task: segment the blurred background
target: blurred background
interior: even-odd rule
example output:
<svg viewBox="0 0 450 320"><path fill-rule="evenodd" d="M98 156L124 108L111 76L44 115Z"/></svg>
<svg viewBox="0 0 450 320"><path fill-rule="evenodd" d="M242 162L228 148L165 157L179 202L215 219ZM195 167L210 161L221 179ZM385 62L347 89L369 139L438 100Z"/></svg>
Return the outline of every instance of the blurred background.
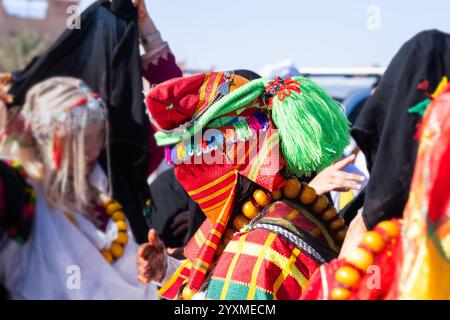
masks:
<svg viewBox="0 0 450 320"><path fill-rule="evenodd" d="M350 118L356 117L358 107L365 101L373 86L401 45L418 32L428 29L438 29L450 33L450 1L446 0L390 0L333 1L273 0L218 1L210 0L146 0L149 12L164 37L169 43L182 69L188 74L211 70L250 69L264 76L306 75L312 77L323 86L337 99L343 103ZM74 11L72 6L77 6L79 13L95 0L0 0L0 71L9 71L24 68L31 59L45 50L65 28L67 19Z"/></svg>

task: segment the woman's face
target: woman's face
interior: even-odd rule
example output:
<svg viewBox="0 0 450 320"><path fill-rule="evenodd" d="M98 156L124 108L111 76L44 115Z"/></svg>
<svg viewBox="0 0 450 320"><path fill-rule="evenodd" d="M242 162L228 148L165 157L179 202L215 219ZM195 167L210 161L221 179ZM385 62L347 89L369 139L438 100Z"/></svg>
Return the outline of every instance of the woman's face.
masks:
<svg viewBox="0 0 450 320"><path fill-rule="evenodd" d="M85 129L84 146L84 150L86 165L88 169L92 169L94 166L103 148L105 143L106 127L105 122L98 122L100 123L90 125Z"/></svg>

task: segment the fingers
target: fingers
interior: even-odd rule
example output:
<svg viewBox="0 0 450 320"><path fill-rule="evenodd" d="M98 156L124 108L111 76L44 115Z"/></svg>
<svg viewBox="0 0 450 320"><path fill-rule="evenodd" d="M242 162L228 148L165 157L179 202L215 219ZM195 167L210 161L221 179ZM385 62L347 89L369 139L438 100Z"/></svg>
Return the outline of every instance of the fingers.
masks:
<svg viewBox="0 0 450 320"><path fill-rule="evenodd" d="M137 265L142 267L144 268L148 268L150 266L150 262L148 258L138 257L137 260Z"/></svg>
<svg viewBox="0 0 450 320"><path fill-rule="evenodd" d="M148 244L152 246L157 246L159 243L160 242L156 231L155 229L150 229L148 233Z"/></svg>
<svg viewBox="0 0 450 320"><path fill-rule="evenodd" d="M185 234L188 228L187 224L185 224L178 227L178 228L173 231L173 235L177 237L181 236Z"/></svg>
<svg viewBox="0 0 450 320"><path fill-rule="evenodd" d="M175 216L173 223L171 224L171 228L174 236L180 236L184 234L187 230L189 226L189 213L188 211L184 211Z"/></svg>
<svg viewBox="0 0 450 320"><path fill-rule="evenodd" d="M144 244L140 246L139 246L138 250L137 255L139 258L146 258L147 255L148 257L148 248L150 247L148 243L147 243L145 244Z"/></svg>
<svg viewBox="0 0 450 320"><path fill-rule="evenodd" d="M146 249L150 249L148 255L144 258L138 255L137 262L137 270L138 280L144 284L146 284L152 281L156 281L160 282L163 278L165 274L166 264L166 256L164 251L156 250L154 247L148 246L142 251L140 251L141 255L145 255Z"/></svg>
<svg viewBox="0 0 450 320"><path fill-rule="evenodd" d="M335 174L336 177L341 179L343 180L359 182L363 182L366 180L365 176L364 176L357 174L350 173L342 171L337 171Z"/></svg>
<svg viewBox="0 0 450 320"><path fill-rule="evenodd" d="M167 253L170 255L174 254L175 253L176 253L177 248L173 248L169 247L168 249L167 247Z"/></svg>
<svg viewBox="0 0 450 320"><path fill-rule="evenodd" d="M350 189L356 190L360 190L361 188L361 184L351 181L337 178L339 179L335 179L332 184L332 190L341 191L343 188L346 192L347 191Z"/></svg>
<svg viewBox="0 0 450 320"><path fill-rule="evenodd" d="M150 281L150 279L149 278L145 276L140 276L142 275L138 274L137 278L142 284L147 285Z"/></svg>
<svg viewBox="0 0 450 320"><path fill-rule="evenodd" d="M335 168L340 170L344 168L351 163L354 162L356 156L354 155L356 154L353 154L341 160L336 162L333 166Z"/></svg>
<svg viewBox="0 0 450 320"><path fill-rule="evenodd" d="M167 249L167 253L171 256L176 259L181 260L185 259L184 253L184 249L183 247L179 247L177 248L169 248Z"/></svg>
<svg viewBox="0 0 450 320"><path fill-rule="evenodd" d="M166 258L165 247L158 237L155 229L151 229L148 234L148 243L142 244L138 249L136 263L137 267L138 279L142 284L147 284L151 281L160 281L164 277L167 261L166 263Z"/></svg>
<svg viewBox="0 0 450 320"><path fill-rule="evenodd" d="M143 283L151 281L155 281L160 282L164 278L166 266L166 258L164 254L159 256L152 260L151 265L150 263L146 264L145 263L137 266L138 279Z"/></svg>
<svg viewBox="0 0 450 320"><path fill-rule="evenodd" d="M185 211L180 213L175 216L172 224L171 225L171 229L174 229L181 225L188 223L189 219L189 212L187 211Z"/></svg>

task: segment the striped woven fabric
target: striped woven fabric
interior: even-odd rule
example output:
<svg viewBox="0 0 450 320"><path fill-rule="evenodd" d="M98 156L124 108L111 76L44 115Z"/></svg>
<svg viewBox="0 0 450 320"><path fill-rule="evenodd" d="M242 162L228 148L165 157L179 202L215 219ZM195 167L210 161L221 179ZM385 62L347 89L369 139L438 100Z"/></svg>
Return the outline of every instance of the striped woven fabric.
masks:
<svg viewBox="0 0 450 320"><path fill-rule="evenodd" d="M280 187L285 182L279 172L285 164L285 160L279 152L279 136L269 116L261 108L265 103L260 96L239 109L219 116L209 123L205 129L218 129L225 141L233 141L225 147L212 150L201 146L195 146L193 150L207 150L203 152L191 154L187 152L188 160L175 165L175 173L178 180L193 200L197 202L208 219L203 224L185 248L184 253L189 262L181 267L158 293L163 297L169 299L176 299L184 283L194 290L199 290L203 285L208 269L212 263L218 245L230 218L239 175L243 175L267 190L271 191ZM196 107L193 118L205 111L218 95L220 86L226 81L224 73L213 73L204 74L198 96L191 99ZM235 75L229 89L230 93L249 81L242 77ZM186 152L181 150L179 159L186 157ZM163 102L161 106L163 112L167 103ZM158 104L153 100L153 107L157 109ZM239 121L245 126L240 128ZM168 97L171 91L168 85ZM256 132L250 130L261 130ZM185 114L186 110L180 113Z"/></svg>
<svg viewBox="0 0 450 320"><path fill-rule="evenodd" d="M238 143L229 155L235 162L219 164L215 163L208 165L204 163L195 164L195 159L189 164L181 164L175 167L175 173L180 182L188 193L199 205L208 218L187 245L184 254L191 262L192 269L178 272L174 277L178 277L182 274L189 273L189 287L199 290L202 285L207 270L213 259L218 244L222 238L222 234L229 220L234 201L234 196L239 174L246 176L255 182L269 190L275 189L284 180L278 173L284 164L284 160L278 156L278 136L270 123L261 143L256 143L249 141ZM171 294L177 290L166 286L158 293L166 299L173 299L176 297ZM184 282L179 280L170 280L174 287L179 287ZM258 151L258 144L262 146L262 151ZM181 268L186 269L186 265Z"/></svg>
<svg viewBox="0 0 450 320"><path fill-rule="evenodd" d="M299 208L293 208L290 204L283 202L276 202L265 209L261 217L257 221L253 221L249 231L239 233L234 236L219 259L208 285L207 294L207 299L227 299L238 300L261 299L299 299L307 284L309 279L319 265L317 257L314 252L327 261L335 257L337 253L324 253L321 249L336 245L322 224L306 211ZM258 226L262 224L276 226L285 233ZM309 246L307 247L297 244L300 242Z"/></svg>
<svg viewBox="0 0 450 320"><path fill-rule="evenodd" d="M307 94L299 96L290 91L307 93L308 85L300 89L300 83L291 79L278 79L267 83L263 79L250 83L249 79L255 79L258 75L240 70L243 72L208 73L166 82L150 92L146 100L151 116L152 124L159 129L155 136L159 145L166 146L166 158L174 164L176 177L192 199L199 204L208 219L185 248L185 255L189 262L181 267L171 280L159 292L163 297L171 299L179 297L180 289L185 285L182 296L187 299L205 285L205 280L234 208L234 199L240 174L270 192L282 187L285 182L280 170L287 164L280 151L280 138L272 119L273 111L280 116L273 117L287 129L292 113L299 113L297 119L302 118L303 107L298 107L295 101L306 103L311 97ZM216 268L211 288L224 281L218 298L228 298L228 290L232 285L231 280L249 284L247 298L298 298L311 272L331 254L321 247L333 248L327 241L329 237L301 211L292 221L287 219L293 209L290 205L284 205L292 210L274 210L272 220L265 221L243 236L238 242L232 241L226 250L231 250L237 245L236 254L229 252L223 255L224 263ZM313 112L318 120L322 120L330 116L330 121L318 121L323 127L332 121L342 122L342 128L346 127L345 116L335 111L335 105L326 94L312 94L323 102L323 107L333 112L322 113L322 106ZM285 137L283 147L292 149L291 162L303 162L298 159L300 155L306 158L310 152L299 151L298 145L306 142L301 139L289 139ZM274 100L274 83L281 84L279 105L266 102ZM240 255L256 244L262 251L257 257L252 256L253 251ZM321 142L314 136L310 142L313 147L321 150ZM311 246L311 242L323 237L322 246ZM242 280L238 273L247 273L241 276L251 275L251 279ZM333 129L332 140L339 145L336 133ZM218 277L221 268L231 273ZM293 103L280 102L290 95ZM229 265L232 261L235 265L230 272ZM257 266L249 272L245 265L250 267ZM304 125L291 134L297 134ZM279 275L273 280L269 274L275 275ZM297 174L305 173L302 168ZM345 137L342 129L342 143ZM322 140L327 146L329 141Z"/></svg>

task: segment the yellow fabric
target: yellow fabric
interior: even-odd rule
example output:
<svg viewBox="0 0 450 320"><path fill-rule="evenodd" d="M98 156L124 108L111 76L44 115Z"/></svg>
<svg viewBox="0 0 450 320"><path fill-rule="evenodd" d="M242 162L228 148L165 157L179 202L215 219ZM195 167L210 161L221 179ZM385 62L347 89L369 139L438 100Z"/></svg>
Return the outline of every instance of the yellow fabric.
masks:
<svg viewBox="0 0 450 320"><path fill-rule="evenodd" d="M438 252L435 245L429 238L424 245L420 249L412 264L411 268L403 268L403 273L401 278L399 299L417 299L422 300L429 299L438 300L439 299L450 300L450 263L446 261L442 254Z"/></svg>
<svg viewBox="0 0 450 320"><path fill-rule="evenodd" d="M239 256L239 254L243 254L255 257L259 257L263 246L262 245L250 242L246 242L245 245L241 248L238 241L231 241L226 247L224 252L232 253L236 256ZM276 265L281 269L289 263L289 259L278 252L272 248L268 248L265 252L264 259L271 262ZM294 264L289 270L291 276L299 283L305 285L307 282L307 280L297 267Z"/></svg>
<svg viewBox="0 0 450 320"><path fill-rule="evenodd" d="M450 127L450 123L448 115L449 109L448 103L434 103L441 98L437 97L427 109L423 119L423 130L421 136L409 198L404 213L402 236L403 261L399 282L399 299L450 299L450 218L450 202L442 203L439 221L432 222L428 217L431 201L437 201L431 197L430 192L435 177L429 173L434 165L438 167L443 164L436 161L443 150L435 147L448 141L448 131ZM433 96L442 92L448 81L444 76Z"/></svg>
<svg viewBox="0 0 450 320"><path fill-rule="evenodd" d="M340 192L339 197L339 211L343 209L347 204L351 202L354 198L355 197L352 190L351 190L344 192Z"/></svg>
<svg viewBox="0 0 450 320"><path fill-rule="evenodd" d="M300 251L298 248L294 248L286 266L283 269L281 274L279 275L274 284L274 299L277 300L277 293L281 286L284 280L291 274L290 270L291 270L297 258L300 253ZM302 290L303 290L305 285L304 281L303 283L298 283L302 286Z"/></svg>
<svg viewBox="0 0 450 320"><path fill-rule="evenodd" d="M186 280L188 279L180 274L183 269L186 268L190 269L192 266L190 260L185 260L185 261L177 270L171 277L158 291L158 295L161 296L167 291L180 276L186 279Z"/></svg>
<svg viewBox="0 0 450 320"><path fill-rule="evenodd" d="M231 182L231 183L215 192L207 196L200 199L198 199L195 201L199 204L209 201L217 197L230 190L234 185L234 181Z"/></svg>
<svg viewBox="0 0 450 320"><path fill-rule="evenodd" d="M236 174L236 172L232 171L231 171L226 174L211 182L197 189L189 191L188 193L191 197L199 193L216 185L225 180L231 176Z"/></svg>
<svg viewBox="0 0 450 320"><path fill-rule="evenodd" d="M441 81L436 89L432 95L432 98L436 98L443 90L443 89L447 87L448 82L448 78L445 76L444 75Z"/></svg>
<svg viewBox="0 0 450 320"><path fill-rule="evenodd" d="M261 251L258 257L255 265L253 269L250 284L249 291L247 296L247 300L253 300L255 296L256 290L256 284L258 275L260 270L261 270L261 266L264 261L264 258L268 249L270 248L273 242L276 237L276 233L271 233L267 238Z"/></svg>
<svg viewBox="0 0 450 320"><path fill-rule="evenodd" d="M224 286L221 293L220 300L224 300L226 297L230 285L230 281L237 262L239 257L239 253L237 253L233 258L227 273L225 281ZM238 248L237 252L242 252L243 246L244 248L245 240L247 235L246 234L242 236L241 236L238 243Z"/></svg>

